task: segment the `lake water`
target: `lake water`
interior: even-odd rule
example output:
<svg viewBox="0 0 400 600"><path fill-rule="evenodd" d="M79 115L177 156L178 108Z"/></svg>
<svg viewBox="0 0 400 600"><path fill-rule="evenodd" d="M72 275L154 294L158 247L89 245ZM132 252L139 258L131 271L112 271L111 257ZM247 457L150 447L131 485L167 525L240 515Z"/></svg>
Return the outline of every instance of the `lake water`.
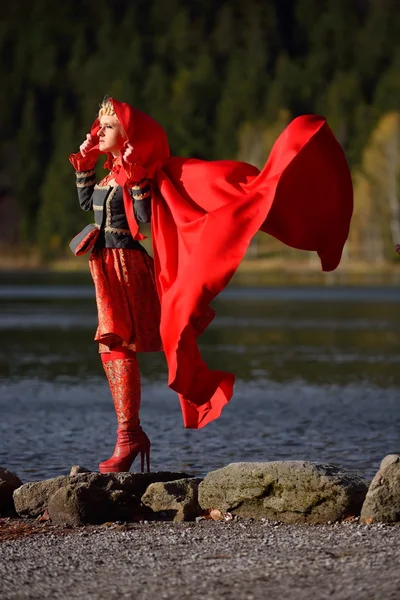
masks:
<svg viewBox="0 0 400 600"><path fill-rule="evenodd" d="M307 460L333 462L371 478L385 454L400 452L400 287L280 287L242 288L232 285L213 303L218 313L215 321L200 339L201 352L210 367L234 372L237 377L234 397L218 420L199 431L184 430L177 395L167 388L165 363L162 354L140 355L143 385L141 420L152 442L152 470L183 470L194 475L203 475L208 471L236 461ZM0 465L17 473L24 482L66 474L74 463L96 471L98 462L109 457L114 447L116 423L111 399L93 338L96 322L93 288L88 274L0 274Z"/></svg>

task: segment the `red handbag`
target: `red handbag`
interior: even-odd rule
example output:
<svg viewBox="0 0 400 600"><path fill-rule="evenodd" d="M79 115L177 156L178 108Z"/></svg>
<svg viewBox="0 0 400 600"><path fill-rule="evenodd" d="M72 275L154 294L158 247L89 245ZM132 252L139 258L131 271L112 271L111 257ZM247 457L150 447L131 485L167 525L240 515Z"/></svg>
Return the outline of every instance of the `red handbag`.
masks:
<svg viewBox="0 0 400 600"><path fill-rule="evenodd" d="M89 224L78 234L72 239L69 245L70 249L77 257L88 252L93 248L96 242L100 232L100 230L98 226L94 224Z"/></svg>

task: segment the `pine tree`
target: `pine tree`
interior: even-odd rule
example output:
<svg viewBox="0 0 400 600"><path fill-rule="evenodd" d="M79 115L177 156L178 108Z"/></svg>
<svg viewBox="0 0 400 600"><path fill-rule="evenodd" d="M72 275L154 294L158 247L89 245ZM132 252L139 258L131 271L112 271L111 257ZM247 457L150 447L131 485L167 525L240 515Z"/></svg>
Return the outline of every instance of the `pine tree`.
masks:
<svg viewBox="0 0 400 600"><path fill-rule="evenodd" d="M360 83L357 74L353 71L344 72L342 71L337 71L331 83L319 101L316 107L317 112L326 116L330 125L339 141L346 151L349 139L353 137L354 123L354 106L359 105L362 101L362 95Z"/></svg>
<svg viewBox="0 0 400 600"><path fill-rule="evenodd" d="M383 70L387 69L392 59L394 49L398 49L400 34L400 14L397 0L369 0L368 7L364 22L358 33L355 48L355 61L353 66L360 74L366 101L371 103L374 93L375 85Z"/></svg>
<svg viewBox="0 0 400 600"><path fill-rule="evenodd" d="M361 167L355 172L355 208L350 239L350 256L370 261L380 261L393 259L393 248L400 238L400 113L392 112L382 117L373 133L363 154Z"/></svg>
<svg viewBox="0 0 400 600"><path fill-rule="evenodd" d="M56 119L57 127L54 132L54 151L48 166L41 192L42 201L37 219L37 236L39 247L42 257L46 260L66 254L68 243L92 217L92 213L85 213L79 209L74 181L74 171L68 160L69 154L75 150L75 140L76 136L74 120L62 106L59 101L56 110Z"/></svg>
<svg viewBox="0 0 400 600"><path fill-rule="evenodd" d="M212 44L217 60L222 61L223 65L236 46L238 37L236 32L237 22L234 17L232 3L224 3L216 14L215 26L211 35Z"/></svg>
<svg viewBox="0 0 400 600"><path fill-rule="evenodd" d="M168 110L168 105L170 93L170 81L160 63L156 61L147 70L147 74L143 81L142 100L143 110L152 116L168 129L169 125L172 120Z"/></svg>
<svg viewBox="0 0 400 600"><path fill-rule="evenodd" d="M228 64L225 81L223 82L220 101L218 103L216 109L216 116L215 139L214 144L216 156L220 158L232 158L236 155L238 141L236 135L238 128L244 120L244 116L246 112L247 96L247 91L243 83L245 76L245 65L241 52L238 50L232 53Z"/></svg>
<svg viewBox="0 0 400 600"><path fill-rule="evenodd" d="M304 87L304 75L301 66L284 54L278 58L276 65L276 70L272 81L265 94L264 114L266 119L269 123L273 123L282 109L287 110L294 116L303 113L313 112L310 104L307 103L307 94Z"/></svg>
<svg viewBox="0 0 400 600"><path fill-rule="evenodd" d="M387 69L382 74L375 88L373 105L379 114L398 109L400 102L400 48L397 48L394 53L393 59Z"/></svg>
<svg viewBox="0 0 400 600"><path fill-rule="evenodd" d="M40 106L32 89L27 95L23 110L21 126L17 135L16 159L17 171L15 178L17 195L21 217L20 225L21 229L20 234L23 241L31 243L35 241L37 211L40 204L40 188L43 178L43 165L41 160L42 148L45 138L38 115L40 114Z"/></svg>

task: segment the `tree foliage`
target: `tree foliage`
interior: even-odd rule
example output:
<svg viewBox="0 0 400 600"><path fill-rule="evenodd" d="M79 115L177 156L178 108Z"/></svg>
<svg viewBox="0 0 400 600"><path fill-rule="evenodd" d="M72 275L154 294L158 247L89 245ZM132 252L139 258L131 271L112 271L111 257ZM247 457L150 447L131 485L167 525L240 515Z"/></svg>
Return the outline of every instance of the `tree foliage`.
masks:
<svg viewBox="0 0 400 600"><path fill-rule="evenodd" d="M21 216L20 233L21 241L39 245L44 256L53 256L65 252L66 245L84 218L77 208L68 154L75 151L87 132L105 93L129 102L153 116L166 128L173 154L211 159L236 157L260 164L271 147L271 135L279 132L284 123L301 113L324 114L344 148L354 173L357 192L354 240L377 238L375 255L388 259L396 228L398 193L398 156L393 149L390 127L397 131L393 115L400 110L400 13L397 0L228 0L217 2L210 0L122 0L108 1L70 0L61 4L50 0L36 0L33 4L15 0L3 7L0 23L1 73L3 88L0 103L2 126L1 156L7 156L2 169L13 174L13 185ZM392 192L382 193L385 169L390 171ZM364 258L371 258L371 245L359 242L358 250ZM377 146L386 148L377 159ZM374 214L379 212L379 227Z"/></svg>

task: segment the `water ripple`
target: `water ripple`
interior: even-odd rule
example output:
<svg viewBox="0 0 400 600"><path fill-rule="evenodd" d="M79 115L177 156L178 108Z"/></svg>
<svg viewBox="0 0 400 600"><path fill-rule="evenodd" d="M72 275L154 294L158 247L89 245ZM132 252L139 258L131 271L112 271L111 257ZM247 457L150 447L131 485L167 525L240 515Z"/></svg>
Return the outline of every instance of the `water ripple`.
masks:
<svg viewBox="0 0 400 600"><path fill-rule="evenodd" d="M152 469L182 469L199 476L230 462L296 459L334 462L372 477L384 455L400 451L400 436L397 424L400 418L400 399L391 391L363 385L331 386L311 386L300 381L282 384L262 379L249 382L237 381L234 398L219 420L202 430L192 431L183 429L177 396L164 384L144 380L142 422L152 440ZM100 378L89 378L83 383L77 384L70 381L51 383L33 379L0 383L0 407L2 418L0 425L0 463L20 475L24 481L66 474L72 464L79 463L95 471L98 463L113 451L115 419L107 386Z"/></svg>

